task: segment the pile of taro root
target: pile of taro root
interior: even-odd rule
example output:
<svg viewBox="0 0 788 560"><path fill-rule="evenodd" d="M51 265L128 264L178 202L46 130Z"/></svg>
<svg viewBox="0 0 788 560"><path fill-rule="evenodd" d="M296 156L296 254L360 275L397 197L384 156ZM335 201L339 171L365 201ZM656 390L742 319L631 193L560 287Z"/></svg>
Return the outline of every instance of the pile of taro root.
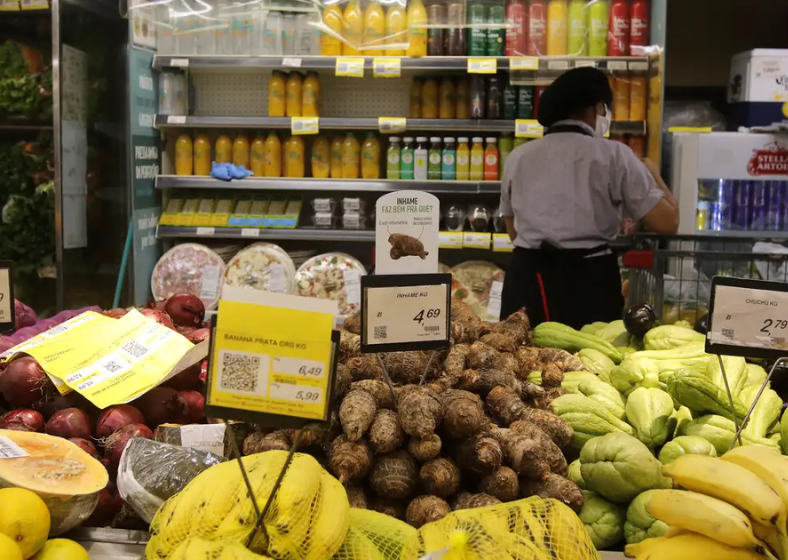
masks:
<svg viewBox="0 0 788 560"><path fill-rule="evenodd" d="M416 527L441 518L453 510L486 506L534 495L557 498L579 512L584 501L580 489L566 478L568 463L563 451L573 434L570 426L549 411L549 403L562 394L561 383L565 371L586 370L581 361L563 350L531 347L532 333L526 313L519 311L498 324L482 322L467 304L453 300L451 311L451 348L438 353L415 351L361 355L360 350L360 316L353 315L344 322L331 423L308 425L299 435L296 430L254 430L244 441L245 455L272 449L289 450L297 437L299 450L314 454L346 486L352 507L372 509L402 519ZM528 374L541 371L541 385L528 382ZM388 384L381 362L393 385Z"/></svg>

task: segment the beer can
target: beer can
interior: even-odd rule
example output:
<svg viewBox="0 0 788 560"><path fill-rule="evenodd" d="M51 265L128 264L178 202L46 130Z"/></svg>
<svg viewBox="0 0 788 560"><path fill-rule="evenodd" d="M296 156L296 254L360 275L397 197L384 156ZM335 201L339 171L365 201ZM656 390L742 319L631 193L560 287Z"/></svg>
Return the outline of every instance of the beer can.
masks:
<svg viewBox="0 0 788 560"><path fill-rule="evenodd" d="M771 231L781 231L783 227L783 209L785 205L786 187L785 182L773 181L769 181L766 185L767 211L766 226L766 230Z"/></svg>
<svg viewBox="0 0 788 560"><path fill-rule="evenodd" d="M712 192L712 200L709 207L709 216L707 229L714 231L727 231L731 229L732 225L732 214L734 198L734 182L729 180L720 179L711 182Z"/></svg>
<svg viewBox="0 0 788 560"><path fill-rule="evenodd" d="M734 195L733 199L732 220L732 225L733 229L742 230L748 230L750 223L750 215L751 211L750 202L750 182L746 181L734 181L733 190Z"/></svg>
<svg viewBox="0 0 788 560"><path fill-rule="evenodd" d="M764 181L753 181L750 188L751 192L751 208L750 225L749 229L753 231L766 231L767 209L766 186Z"/></svg>

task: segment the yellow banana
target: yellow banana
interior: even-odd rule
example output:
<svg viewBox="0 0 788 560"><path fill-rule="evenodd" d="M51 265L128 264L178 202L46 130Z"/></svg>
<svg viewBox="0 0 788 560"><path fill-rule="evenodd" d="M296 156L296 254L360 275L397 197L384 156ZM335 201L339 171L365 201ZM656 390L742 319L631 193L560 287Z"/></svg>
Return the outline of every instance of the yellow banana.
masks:
<svg viewBox="0 0 788 560"><path fill-rule="evenodd" d="M781 558L788 558L788 549L785 542L784 534L779 531L776 527L763 525L757 523L753 523L753 532L757 538L761 540L776 557Z"/></svg>
<svg viewBox="0 0 788 560"><path fill-rule="evenodd" d="M667 537L661 536L663 537L654 537L646 539L637 543L629 544L625 545L625 555L632 558L641 557L650 549L657 545L661 542L667 540Z"/></svg>
<svg viewBox="0 0 788 560"><path fill-rule="evenodd" d="M759 475L728 461L706 456L688 454L681 456L670 464L663 466L663 473L676 481L681 487L726 501L744 512L757 522L768 525L775 523L780 513L785 511L785 506L772 488ZM747 446L740 449L747 453L760 448L756 446Z"/></svg>
<svg viewBox="0 0 788 560"><path fill-rule="evenodd" d="M346 535L349 524L349 504L346 492L341 482L323 470L321 474L322 484L322 491L319 501L319 507L312 510L315 517L309 530L309 541L305 560L319 560L331 557L341 545Z"/></svg>
<svg viewBox="0 0 788 560"><path fill-rule="evenodd" d="M656 541L638 551L635 557L638 560L677 560L681 559L704 560L760 560L767 557L765 552L759 553L751 549L730 547L718 541L699 534L691 533L669 538L661 537L644 541L640 544ZM626 547L629 554L631 545Z"/></svg>

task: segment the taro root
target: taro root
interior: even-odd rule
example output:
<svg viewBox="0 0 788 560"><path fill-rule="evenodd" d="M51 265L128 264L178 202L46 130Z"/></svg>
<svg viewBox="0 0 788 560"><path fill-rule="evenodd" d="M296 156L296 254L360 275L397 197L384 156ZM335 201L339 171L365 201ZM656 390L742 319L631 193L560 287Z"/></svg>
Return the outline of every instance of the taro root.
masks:
<svg viewBox="0 0 788 560"><path fill-rule="evenodd" d="M343 323L343 329L348 332L357 335L361 334L361 312L356 312L345 319Z"/></svg>
<svg viewBox="0 0 788 560"><path fill-rule="evenodd" d="M467 492L465 492L458 495L452 503L452 508L454 511L464 509L471 509L500 504L502 502L493 496L484 493L474 494Z"/></svg>
<svg viewBox="0 0 788 560"><path fill-rule="evenodd" d="M391 410L386 409L382 409L377 411L374 419L369 429L368 437L370 446L375 453L382 454L391 452L401 447L405 439L405 434L399 424L397 413Z"/></svg>
<svg viewBox="0 0 788 560"><path fill-rule="evenodd" d="M529 421L537 426L550 437L555 444L560 448L566 447L573 435L573 429L566 421L547 410L528 408L518 419Z"/></svg>
<svg viewBox="0 0 788 560"><path fill-rule="evenodd" d="M434 377L438 375L440 371L440 362L437 358L431 361L428 352L414 351L396 352L385 353L380 355L381 359L392 382L402 384L406 384L419 383L429 364L428 377Z"/></svg>
<svg viewBox="0 0 788 560"><path fill-rule="evenodd" d="M541 445L541 440L534 438L522 433L506 428L493 428L490 432L490 437L494 438L500 444L509 466L519 475L535 479L540 479L550 473L555 460L552 450Z"/></svg>
<svg viewBox="0 0 788 560"><path fill-rule="evenodd" d="M479 341L483 343L499 352L512 354L516 352L519 345L517 343L513 338L504 334L494 333L483 335Z"/></svg>
<svg viewBox="0 0 788 560"><path fill-rule="evenodd" d="M364 509L368 509L368 505L367 500L364 489L362 487L354 486L346 489L349 504L351 508Z"/></svg>
<svg viewBox="0 0 788 560"><path fill-rule="evenodd" d="M372 468L369 479L371 488L378 496L393 499L404 499L413 494L416 489L418 477L416 464L412 457L406 451L400 450L379 457Z"/></svg>
<svg viewBox="0 0 788 560"><path fill-rule="evenodd" d="M519 345L530 344L532 340L532 334L530 326L530 322L523 308L511 315L503 321L496 324L493 328L493 333L506 335L510 337Z"/></svg>
<svg viewBox="0 0 788 560"><path fill-rule="evenodd" d="M508 426L513 422L520 419L525 415L528 408L512 388L500 385L493 388L488 394L486 398L485 403L493 418Z"/></svg>
<svg viewBox="0 0 788 560"><path fill-rule="evenodd" d="M460 376L465 369L468 355L470 351L470 346L466 344L456 344L451 347L444 363L445 372L450 376Z"/></svg>
<svg viewBox="0 0 788 560"><path fill-rule="evenodd" d="M548 389L560 386L563 380L563 371L559 366L552 362L542 364L541 374L542 380L542 386L546 389Z"/></svg>
<svg viewBox="0 0 788 560"><path fill-rule="evenodd" d="M375 356L371 354L354 357L346 360L345 364L352 380L357 381L365 379L384 379L384 373Z"/></svg>
<svg viewBox="0 0 788 560"><path fill-rule="evenodd" d="M472 307L463 301L453 298L451 299L451 320L454 322L466 323L478 329L481 324L481 321L474 311Z"/></svg>
<svg viewBox="0 0 788 560"><path fill-rule="evenodd" d="M424 524L440 520L452 511L448 503L439 497L431 495L424 495L418 496L411 501L406 510L405 519L407 523L416 528L420 528Z"/></svg>
<svg viewBox="0 0 788 560"><path fill-rule="evenodd" d="M388 384L383 381L375 379L355 381L351 386L352 390L360 389L368 392L374 397L378 408L395 409L395 401L391 389Z"/></svg>
<svg viewBox="0 0 788 560"><path fill-rule="evenodd" d="M465 322L453 320L450 325L450 338L454 344L466 343L469 344L474 342L478 337L478 329L473 324Z"/></svg>
<svg viewBox="0 0 788 560"><path fill-rule="evenodd" d="M520 497L525 498L536 495L544 499L553 498L564 503L578 513L582 510L584 500L583 495L578 486L571 481L559 475L548 473L543 480L538 480L520 479Z"/></svg>
<svg viewBox="0 0 788 560"><path fill-rule="evenodd" d="M515 354L515 357L519 366L519 375L520 379L526 379L530 373L539 369L539 359L540 349L531 347L520 347Z"/></svg>
<svg viewBox="0 0 788 560"><path fill-rule="evenodd" d="M345 485L362 479L367 473L370 467L372 460L372 455L366 441L362 439L356 442L349 441L344 435L339 435L332 443L329 450L328 465L331 472Z"/></svg>
<svg viewBox="0 0 788 560"><path fill-rule="evenodd" d="M545 451L551 472L565 477L567 473L567 462L561 450L544 431L540 429L537 425L525 420L519 420L514 422L510 426L511 430L517 432L537 441L540 447Z"/></svg>
<svg viewBox="0 0 788 560"><path fill-rule="evenodd" d="M517 473L512 469L506 466L500 466L491 473L483 478L479 484L479 492L487 494L492 496L503 502L513 501L517 499L519 495L519 483Z"/></svg>
<svg viewBox="0 0 788 560"><path fill-rule="evenodd" d="M421 468L419 472L419 477L421 481L422 487L426 493L440 497L447 498L453 496L457 491L459 487L461 479L461 473L456 463L450 459L441 457L426 462Z"/></svg>
<svg viewBox="0 0 788 560"><path fill-rule="evenodd" d="M361 355L361 338L358 334L354 334L344 330L340 332L340 355L341 359L344 359Z"/></svg>
<svg viewBox="0 0 788 560"><path fill-rule="evenodd" d="M460 389L476 393L484 397L494 388L501 385L512 388L519 395L521 394L523 385L513 374L493 369L478 370L472 369L466 369L460 377L457 387Z"/></svg>
<svg viewBox="0 0 788 560"><path fill-rule="evenodd" d="M440 395L443 412L442 428L453 438L462 438L476 434L487 421L481 399L475 394L467 391L451 389L444 392Z"/></svg>
<svg viewBox="0 0 788 560"><path fill-rule="evenodd" d="M390 234L388 241L392 247L391 256L394 260L402 257L417 256L424 261L429 254L425 249L423 243L418 239L405 234Z"/></svg>
<svg viewBox="0 0 788 560"><path fill-rule="evenodd" d="M355 389L350 391L345 397L340 405L339 414L339 418L344 432L350 441L356 441L362 437L368 430L374 419L377 408L376 400L369 392L359 389Z"/></svg>
<svg viewBox="0 0 788 560"><path fill-rule="evenodd" d="M459 444L456 451L457 464L463 469L479 475L485 475L491 473L502 464L504 455L500 444L496 439L485 434L481 433L466 439Z"/></svg>
<svg viewBox="0 0 788 560"><path fill-rule="evenodd" d="M334 383L334 388L332 396L332 402L337 404L341 402L349 391L352 383L351 375L347 367L340 363L337 367Z"/></svg>
<svg viewBox="0 0 788 560"><path fill-rule="evenodd" d="M400 425L405 432L409 435L423 438L435 432L442 419L442 408L440 398L426 387L410 386L401 391L397 400L397 406Z"/></svg>
<svg viewBox="0 0 788 560"><path fill-rule="evenodd" d="M410 438L408 445L408 451L417 462L425 462L438 456L441 452L442 444L440 437L434 433L428 435L423 438L415 437Z"/></svg>
<svg viewBox="0 0 788 560"><path fill-rule="evenodd" d="M406 504L401 501L377 497L373 497L371 500L369 509L389 516L401 520L405 519Z"/></svg>
<svg viewBox="0 0 788 560"><path fill-rule="evenodd" d="M477 341L471 345L468 357L468 367L471 369L487 369L497 367L500 352L482 342Z"/></svg>

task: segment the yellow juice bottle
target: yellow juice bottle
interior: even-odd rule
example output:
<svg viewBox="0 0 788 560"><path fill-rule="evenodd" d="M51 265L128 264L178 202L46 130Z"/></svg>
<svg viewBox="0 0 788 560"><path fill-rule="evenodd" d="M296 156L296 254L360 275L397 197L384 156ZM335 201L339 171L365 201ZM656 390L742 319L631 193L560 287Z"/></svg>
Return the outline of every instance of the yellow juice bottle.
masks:
<svg viewBox="0 0 788 560"><path fill-rule="evenodd" d="M342 37L344 32L343 13L337 2L327 7L323 13L323 22L326 28L330 29L334 34L323 32L321 39L321 54L324 56L341 56L343 43L338 37Z"/></svg>
<svg viewBox="0 0 788 560"><path fill-rule="evenodd" d="M456 180L470 180L470 152L468 144L468 137L458 137L458 145L456 155Z"/></svg>
<svg viewBox="0 0 788 560"><path fill-rule="evenodd" d="M368 132L361 148L361 174L363 179L376 179L380 178L380 145L378 140L373 132Z"/></svg>
<svg viewBox="0 0 788 560"><path fill-rule="evenodd" d="M284 73L280 71L274 71L269 79L268 90L268 109L269 117L284 117L286 114L286 78Z"/></svg>
<svg viewBox="0 0 788 560"><path fill-rule="evenodd" d="M342 178L342 153L343 139L340 137L334 137L331 142L330 149L330 177L333 179L338 179Z"/></svg>
<svg viewBox="0 0 788 560"><path fill-rule="evenodd" d="M193 146L191 136L184 133L178 136L175 145L175 163L176 175L193 175Z"/></svg>
<svg viewBox="0 0 788 560"><path fill-rule="evenodd" d="M283 164L285 177L302 178L305 176L305 152L303 139L297 135L291 135L285 143L285 151Z"/></svg>
<svg viewBox="0 0 788 560"><path fill-rule="evenodd" d="M359 48L362 42L364 27L363 14L359 4L358 0L350 0L344 11L344 37L346 42L342 46L342 56L357 56L362 54Z"/></svg>
<svg viewBox="0 0 788 560"><path fill-rule="evenodd" d="M380 56L385 53L381 48L384 42L386 17L382 7L377 0L371 0L365 11L364 18L364 31L362 44L365 48L361 53L367 56Z"/></svg>
<svg viewBox="0 0 788 560"><path fill-rule="evenodd" d="M208 136L204 133L199 133L194 140L193 145L194 175L202 176L206 176L210 175L212 165L211 148L211 144Z"/></svg>
<svg viewBox="0 0 788 560"><path fill-rule="evenodd" d="M427 30L425 26L428 22L427 12L422 0L411 0L408 2L407 15L408 39L408 46L406 50L406 55L412 57L421 57L427 55Z"/></svg>
<svg viewBox="0 0 788 560"><path fill-rule="evenodd" d="M437 119L439 114L438 109L439 88L436 79L430 78L425 81L422 89L421 106L421 117L427 119Z"/></svg>
<svg viewBox="0 0 788 560"><path fill-rule="evenodd" d="M300 72L292 72L288 75L286 87L286 117L298 117L302 116L302 104L303 96L302 87L303 81Z"/></svg>
<svg viewBox="0 0 788 560"><path fill-rule="evenodd" d="M331 162L331 150L328 140L322 136L316 136L313 142L311 152L311 164L312 176L315 178L328 178L330 174Z"/></svg>
<svg viewBox="0 0 788 560"><path fill-rule="evenodd" d="M249 169L250 155L250 145L247 136L244 134L238 134L234 140L233 145L233 163L238 166L244 166L244 168Z"/></svg>
<svg viewBox="0 0 788 560"><path fill-rule="evenodd" d="M483 180L484 172L484 152L483 139L480 137L473 137L473 144L470 153L470 167L469 178L473 181L479 181Z"/></svg>
<svg viewBox="0 0 788 560"><path fill-rule="evenodd" d="M266 139L264 145L264 163L263 176L268 177L282 177L282 145L276 133L271 132Z"/></svg>
<svg viewBox="0 0 788 560"><path fill-rule="evenodd" d="M315 117L319 116L320 95L320 87L319 78L316 72L308 72L302 87L302 114L306 117Z"/></svg>
<svg viewBox="0 0 788 560"><path fill-rule="evenodd" d="M401 46L407 44L407 17L406 12L402 5L395 3L389 7L386 15L385 30L386 44ZM384 51L384 55L391 56L405 56L406 52L403 48L390 48Z"/></svg>
<svg viewBox="0 0 788 560"><path fill-rule="evenodd" d="M265 140L262 135L257 134L254 138L251 144L250 151L250 169L255 177L260 177L265 176Z"/></svg>
<svg viewBox="0 0 788 560"><path fill-rule="evenodd" d="M568 31L568 7L567 0L549 0L547 10L547 56L559 56L567 54Z"/></svg>
<svg viewBox="0 0 788 560"><path fill-rule="evenodd" d="M214 160L218 163L232 163L232 141L227 134L221 134L217 139L215 145L215 155Z"/></svg>
<svg viewBox="0 0 788 560"><path fill-rule="evenodd" d="M422 118L422 104L421 100L422 96L423 82L420 78L414 78L409 91L409 118Z"/></svg>
<svg viewBox="0 0 788 560"><path fill-rule="evenodd" d="M455 88L455 119L469 119L469 86L468 81L465 77L460 77Z"/></svg>
<svg viewBox="0 0 788 560"><path fill-rule="evenodd" d="M349 132L342 143L341 161L342 165L342 177L346 179L355 179L359 177L360 165L360 149L358 141L352 133Z"/></svg>
<svg viewBox="0 0 788 560"><path fill-rule="evenodd" d="M439 118L444 119L455 119L455 88L453 80L448 77L444 77L441 82L439 90Z"/></svg>

